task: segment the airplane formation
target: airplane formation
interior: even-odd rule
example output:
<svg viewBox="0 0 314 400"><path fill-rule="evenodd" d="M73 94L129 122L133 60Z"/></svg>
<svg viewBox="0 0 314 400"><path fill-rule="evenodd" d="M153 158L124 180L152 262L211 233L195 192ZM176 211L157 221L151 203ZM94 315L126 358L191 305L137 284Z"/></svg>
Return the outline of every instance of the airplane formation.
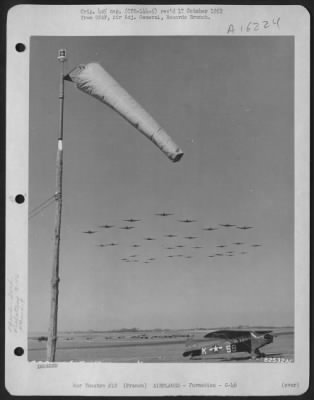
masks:
<svg viewBox="0 0 314 400"><path fill-rule="evenodd" d="M167 243L163 243L159 252L158 256L164 256L170 259L183 258L187 260L191 260L195 257L203 254L204 250L209 252L207 254L207 259L211 259L223 257L235 257L245 255L249 253L249 249L258 248L263 245L259 243L250 243L243 241L233 241L215 244L215 247L220 249L220 252L208 251L214 241L215 236L204 237L205 232L202 237L192 235L182 236L178 233L168 233L161 235L164 239L153 236L143 236L140 240L137 233L136 240L127 247L134 248L143 248L145 242L153 241L157 243L161 240L171 239L172 247ZM97 233L97 237L106 230L115 230L114 228L121 230L131 231L131 240L134 228L136 233L140 228L142 219L132 218L126 218L121 221L129 223L129 225L118 225L106 223L98 226L99 230L88 229L81 232L87 235L93 235ZM232 232L236 233L236 229L246 231L254 228L253 226L224 223L213 226L206 226L201 228L202 231L211 232L219 231L224 232ZM139 254L130 254L121 258L120 261L127 263L140 263L147 264L152 263L158 260L157 256L153 254L151 249L148 249L148 255L144 256ZM117 247L123 248L123 255L125 255L127 250L121 241L102 242L95 245L100 248ZM196 219L184 218L175 221L192 226L198 222ZM175 214L168 212L160 212L153 214L158 217L170 218ZM170 251L177 249L183 249L183 253L174 254ZM208 240L208 245L200 245L199 239ZM180 243L180 238L184 240L191 241L193 245L189 247L188 242ZM170 252L165 254L164 249ZM199 252L194 252L199 249ZM237 239L235 236L233 239Z"/></svg>

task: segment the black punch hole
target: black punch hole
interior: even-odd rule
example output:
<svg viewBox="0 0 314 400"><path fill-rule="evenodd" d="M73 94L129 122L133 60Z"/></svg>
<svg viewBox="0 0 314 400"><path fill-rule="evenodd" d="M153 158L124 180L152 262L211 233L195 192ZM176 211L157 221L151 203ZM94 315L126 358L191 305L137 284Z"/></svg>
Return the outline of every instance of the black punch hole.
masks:
<svg viewBox="0 0 314 400"><path fill-rule="evenodd" d="M25 51L26 46L22 43L17 43L15 47L17 52L21 52Z"/></svg>
<svg viewBox="0 0 314 400"><path fill-rule="evenodd" d="M17 195L16 195L15 199L16 203L21 204L23 203L25 199L23 195L19 194Z"/></svg>
<svg viewBox="0 0 314 400"><path fill-rule="evenodd" d="M21 347L16 347L14 350L14 354L17 356L22 356L24 353L24 349Z"/></svg>

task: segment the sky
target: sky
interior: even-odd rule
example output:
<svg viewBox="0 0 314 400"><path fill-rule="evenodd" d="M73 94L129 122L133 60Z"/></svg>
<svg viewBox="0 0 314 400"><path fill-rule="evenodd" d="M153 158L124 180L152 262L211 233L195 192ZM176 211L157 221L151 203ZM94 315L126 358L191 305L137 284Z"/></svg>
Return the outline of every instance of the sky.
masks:
<svg viewBox="0 0 314 400"><path fill-rule="evenodd" d="M65 81L63 203L61 237L58 330L105 330L136 327L140 329L217 327L244 325L294 325L294 157L293 153L294 67L293 37L200 37L32 37L30 50L29 205L30 212L55 193L56 158L59 116L58 92L59 78L58 49L67 48L66 73L81 63L98 62L154 117L184 152L182 160L174 164L152 143L109 107L81 92L70 82ZM55 203L29 219L29 332L48 331ZM155 215L163 212L174 214L166 217ZM141 220L133 223L123 221L130 218ZM105 224L115 225L109 229L98 227ZM135 227L128 230L120 229L127 225ZM88 230L96 230L95 234L84 234ZM246 225L253 228L245 230L238 228ZM181 219L196 220L186 224ZM212 231L203 230L209 227L218 228Z"/></svg>

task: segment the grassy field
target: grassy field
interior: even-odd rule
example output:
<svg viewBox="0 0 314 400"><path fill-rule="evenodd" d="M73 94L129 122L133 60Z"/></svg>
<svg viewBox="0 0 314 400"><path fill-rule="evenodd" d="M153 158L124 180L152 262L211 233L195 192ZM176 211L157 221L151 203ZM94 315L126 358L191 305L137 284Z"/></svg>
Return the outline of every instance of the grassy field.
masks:
<svg viewBox="0 0 314 400"><path fill-rule="evenodd" d="M131 362L175 362L179 363L184 362L221 362L226 360L221 358L217 358L210 357L206 359L198 360L191 360L182 356L182 354L186 349L185 343L188 338L204 336L210 329L202 330L193 329L189 330L163 330L141 331L93 332L61 332L58 337L56 357L57 362L73 361ZM294 335L293 328L277 328L268 328L273 330L274 334L279 333L279 335L274 338L274 342L260 349L269 357L278 357L292 361L294 360ZM46 357L46 341L37 339L44 335L37 334L30 334L28 342L28 360L45 361ZM238 353L228 362L264 362L264 359L251 360L246 353ZM249 329L266 329L254 327Z"/></svg>

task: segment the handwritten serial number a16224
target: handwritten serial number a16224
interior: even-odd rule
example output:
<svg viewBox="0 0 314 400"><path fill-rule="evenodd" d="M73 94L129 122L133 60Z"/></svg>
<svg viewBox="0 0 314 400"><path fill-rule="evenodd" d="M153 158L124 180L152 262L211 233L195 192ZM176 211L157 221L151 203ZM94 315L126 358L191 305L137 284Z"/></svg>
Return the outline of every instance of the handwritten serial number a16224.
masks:
<svg viewBox="0 0 314 400"><path fill-rule="evenodd" d="M248 23L239 25L234 24L230 24L228 25L227 34L249 33L260 32L269 30L273 28L280 29L280 17L275 17L273 18L268 20L256 21L249 21Z"/></svg>

